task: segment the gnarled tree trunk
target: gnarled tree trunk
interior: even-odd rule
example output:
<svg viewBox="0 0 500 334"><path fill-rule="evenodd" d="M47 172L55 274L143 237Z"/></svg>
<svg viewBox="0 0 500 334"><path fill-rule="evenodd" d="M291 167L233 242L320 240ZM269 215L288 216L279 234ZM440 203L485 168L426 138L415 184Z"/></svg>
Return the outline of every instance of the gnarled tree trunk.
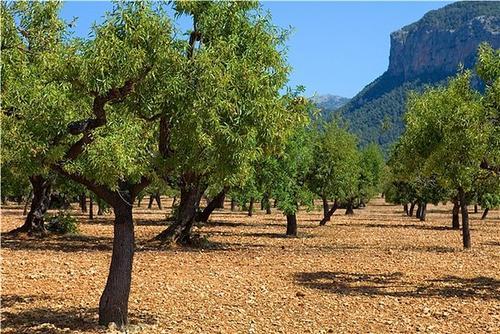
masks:
<svg viewBox="0 0 500 334"><path fill-rule="evenodd" d="M248 216L252 216L253 214L254 198L252 197L251 196L249 205L248 210Z"/></svg>
<svg viewBox="0 0 500 334"><path fill-rule="evenodd" d="M328 201L326 197L326 196L323 195L322 198L323 214L323 219L328 216L329 206Z"/></svg>
<svg viewBox="0 0 500 334"><path fill-rule="evenodd" d="M420 221L425 221L426 219L426 213L427 203L425 202L423 203L422 204L420 214Z"/></svg>
<svg viewBox="0 0 500 334"><path fill-rule="evenodd" d="M91 196L89 196L89 220L93 220L94 217L93 212L94 211L93 208L93 197Z"/></svg>
<svg viewBox="0 0 500 334"><path fill-rule="evenodd" d="M403 210L408 217L409 214L409 210L408 205L409 204L405 203L403 205Z"/></svg>
<svg viewBox="0 0 500 334"><path fill-rule="evenodd" d="M338 207L338 202L336 198L333 205L329 210L328 210L326 214L320 222L320 226L321 226L325 225L329 220L330 222L331 217L335 211L336 211Z"/></svg>
<svg viewBox="0 0 500 334"><path fill-rule="evenodd" d="M80 195L80 207L82 212L85 213L87 212L86 195L85 192L82 192Z"/></svg>
<svg viewBox="0 0 500 334"><path fill-rule="evenodd" d="M297 236L297 224L296 215L295 213L293 214L288 214L286 215L287 221L287 226L286 235L289 236Z"/></svg>
<svg viewBox="0 0 500 334"><path fill-rule="evenodd" d="M200 222L207 222L209 218L213 211L217 208L221 208L221 201L223 202L225 198L225 195L228 189L227 187L224 187L209 203L201 213L197 215L196 220Z"/></svg>
<svg viewBox="0 0 500 334"><path fill-rule="evenodd" d="M236 210L236 202L234 198L231 198L230 210L232 211L232 212Z"/></svg>
<svg viewBox="0 0 500 334"><path fill-rule="evenodd" d="M408 215L411 217L413 216L414 209L416 202L414 201L412 202L411 202Z"/></svg>
<svg viewBox="0 0 500 334"><path fill-rule="evenodd" d="M419 219L421 215L422 207L422 203L419 201L417 204L416 217L417 218Z"/></svg>
<svg viewBox="0 0 500 334"><path fill-rule="evenodd" d="M120 329L128 323L128 301L130 292L134 251L134 227L132 217L132 207L123 201L118 200L118 204L114 206L115 219L112 257L107 282L99 303L99 324L106 325L113 321Z"/></svg>
<svg viewBox="0 0 500 334"><path fill-rule="evenodd" d="M171 243L176 242L182 244L188 244L191 240L191 232L199 206L199 204L206 187L201 184L201 180L196 177L189 177L189 181L182 181L180 186L181 196L176 219L169 227L154 238L155 240L159 240L166 243Z"/></svg>
<svg viewBox="0 0 500 334"><path fill-rule="evenodd" d="M33 197L31 203L30 210L23 225L22 226L11 231L9 234L14 234L26 232L31 235L42 235L46 234L44 222L44 215L47 211L50 205L51 195L51 182L47 179L40 175L34 175L29 178L33 189Z"/></svg>
<svg viewBox="0 0 500 334"><path fill-rule="evenodd" d="M346 211L345 214L348 215L352 215L354 214L353 199L349 199L347 203Z"/></svg>

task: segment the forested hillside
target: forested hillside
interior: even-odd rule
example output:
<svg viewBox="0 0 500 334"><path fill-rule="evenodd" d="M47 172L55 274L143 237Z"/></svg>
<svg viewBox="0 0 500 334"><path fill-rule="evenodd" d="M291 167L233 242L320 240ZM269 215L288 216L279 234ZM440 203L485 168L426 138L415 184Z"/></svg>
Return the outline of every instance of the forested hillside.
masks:
<svg viewBox="0 0 500 334"><path fill-rule="evenodd" d="M340 113L348 120L351 130L359 136L363 145L373 141L387 148L399 137L403 130L403 117L407 92L411 90L422 91L426 85L439 85L445 83L450 76L454 75L461 64L466 68L472 68L476 60L477 47L481 42L486 41L495 48L500 48L500 2L458 2L427 13L422 19L391 34L391 50L388 70L368 85L337 112L333 111L330 113Z"/></svg>

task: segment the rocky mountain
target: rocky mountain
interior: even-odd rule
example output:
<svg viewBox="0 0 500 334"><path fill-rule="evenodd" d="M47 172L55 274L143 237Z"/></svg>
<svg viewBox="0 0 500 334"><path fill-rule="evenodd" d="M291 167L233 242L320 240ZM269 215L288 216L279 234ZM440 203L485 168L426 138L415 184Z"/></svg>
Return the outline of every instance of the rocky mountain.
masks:
<svg viewBox="0 0 500 334"><path fill-rule="evenodd" d="M427 85L438 85L445 82L450 76L454 75L461 64L466 68L471 68L475 65L477 47L482 42L487 42L495 48L500 48L500 2L472 2L467 1L450 4L440 9L428 12L422 19L391 34L391 45L388 70L367 86L338 111L348 120L352 131L359 136L362 144L376 142L387 148L403 131L403 117L407 92L411 90L421 90Z"/></svg>
<svg viewBox="0 0 500 334"><path fill-rule="evenodd" d="M341 107L347 103L351 99L331 94L325 94L323 95L317 95L313 96L310 100L319 108L322 110L328 110L332 111L337 109Z"/></svg>

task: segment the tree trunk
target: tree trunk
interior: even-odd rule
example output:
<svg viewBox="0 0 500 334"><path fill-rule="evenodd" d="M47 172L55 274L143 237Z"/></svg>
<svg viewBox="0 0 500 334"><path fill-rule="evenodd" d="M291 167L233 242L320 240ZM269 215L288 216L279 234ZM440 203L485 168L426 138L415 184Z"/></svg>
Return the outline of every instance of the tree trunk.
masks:
<svg viewBox="0 0 500 334"><path fill-rule="evenodd" d="M206 223L212 213L216 208L220 208L220 202L224 200L227 189L228 188L225 188L219 192L209 203L201 213L197 215L196 219L197 221Z"/></svg>
<svg viewBox="0 0 500 334"><path fill-rule="evenodd" d="M270 214L272 213L270 200L271 199L267 198L265 204L266 214Z"/></svg>
<svg viewBox="0 0 500 334"><path fill-rule="evenodd" d="M412 201L409 209L409 214L408 214L411 218L413 215L415 205L415 201L413 201L413 203Z"/></svg>
<svg viewBox="0 0 500 334"><path fill-rule="evenodd" d="M90 196L89 197L89 220L93 220L94 216L93 215L93 199L92 195Z"/></svg>
<svg viewBox="0 0 500 334"><path fill-rule="evenodd" d="M469 224L468 213L467 202L466 204L465 194L462 188L459 188L458 193L459 191L459 197L462 219L462 229L463 243L463 247L466 249L471 248L471 240Z"/></svg>
<svg viewBox="0 0 500 334"><path fill-rule="evenodd" d="M454 205L452 211L452 228L457 230L460 229L459 216L460 206L458 202L458 200L454 200Z"/></svg>
<svg viewBox="0 0 500 334"><path fill-rule="evenodd" d="M346 211L345 214L348 215L352 215L354 214L353 207L353 199L349 199L347 205Z"/></svg>
<svg viewBox="0 0 500 334"><path fill-rule="evenodd" d="M489 210L489 208L485 208L481 218L481 220L485 220L488 214Z"/></svg>
<svg viewBox="0 0 500 334"><path fill-rule="evenodd" d="M154 203L154 198L155 198L153 194L150 194L149 203L148 205L148 209L152 209L153 201Z"/></svg>
<svg viewBox="0 0 500 334"><path fill-rule="evenodd" d="M23 211L23 216L26 216L28 211L28 207L32 200L33 190L31 189L25 202L25 205Z"/></svg>
<svg viewBox="0 0 500 334"><path fill-rule="evenodd" d="M182 244L189 244L191 240L191 230L194 223L201 199L206 187L201 186L198 179L187 184L182 184L180 187L181 194L179 206L177 210L177 216L175 221L169 227L154 238L155 240L159 240L166 243L171 243L176 242Z"/></svg>
<svg viewBox="0 0 500 334"><path fill-rule="evenodd" d="M324 219L328 216L329 208L328 200L327 200L326 196L322 196L323 212L323 219Z"/></svg>
<svg viewBox="0 0 500 334"><path fill-rule="evenodd" d="M474 213L478 213L478 205L476 204L474 204Z"/></svg>
<svg viewBox="0 0 500 334"><path fill-rule="evenodd" d="M174 195L171 206L173 208L175 206L177 198L176 199L176 195L175 197Z"/></svg>
<svg viewBox="0 0 500 334"><path fill-rule="evenodd" d="M254 198L252 197L251 196L249 205L248 210L248 216L252 216L253 214Z"/></svg>
<svg viewBox="0 0 500 334"><path fill-rule="evenodd" d="M218 200L216 208L219 209L224 209L225 207L225 198L227 190L225 188L222 195L223 196L221 196L217 198ZM219 192L218 196L220 194Z"/></svg>
<svg viewBox="0 0 500 334"><path fill-rule="evenodd" d="M132 217L132 207L127 203L118 200L119 204L115 205L114 210L115 217L113 247L111 262L107 282L99 303L99 324L106 326L113 321L120 329L128 323L128 301L130 292L134 251L134 227Z"/></svg>
<svg viewBox="0 0 500 334"><path fill-rule="evenodd" d="M262 212L265 208L265 203L264 205L265 198L263 197L260 202L260 209Z"/></svg>
<svg viewBox="0 0 500 334"><path fill-rule="evenodd" d="M81 192L80 199L80 203L81 211L84 213L88 212L87 211L86 196L85 192L83 192L82 194Z"/></svg>
<svg viewBox="0 0 500 334"><path fill-rule="evenodd" d="M104 212L103 208L104 204L102 200L98 198L97 201L98 206L98 210L97 214L98 216L102 216L104 213Z"/></svg>
<svg viewBox="0 0 500 334"><path fill-rule="evenodd" d="M51 195L51 182L40 175L34 175L29 178L33 189L33 197L31 203L30 210L23 225L22 226L11 231L10 234L15 234L23 232L26 232L31 235L35 234L38 235L42 235L46 234L44 223L44 215L47 211L50 205Z"/></svg>
<svg viewBox="0 0 500 334"><path fill-rule="evenodd" d="M320 222L320 226L321 226L325 225L329 220L330 222L331 217L335 211L336 211L338 207L338 202L336 198L333 205L330 209Z"/></svg>
<svg viewBox="0 0 500 334"><path fill-rule="evenodd" d="M137 200L137 207L140 208L141 206L141 202L143 197L141 196L142 197L138 197Z"/></svg>
<svg viewBox="0 0 500 334"><path fill-rule="evenodd" d="M403 209L405 213L408 217L409 214L409 210L408 205L406 202L403 206Z"/></svg>
<svg viewBox="0 0 500 334"><path fill-rule="evenodd" d="M416 214L416 218L419 219L421 215L422 205L422 203L420 202L418 202L417 207Z"/></svg>
<svg viewBox="0 0 500 334"><path fill-rule="evenodd" d="M297 236L297 225L296 214L288 214L290 215L286 215L287 221L287 228L286 235L289 236Z"/></svg>
<svg viewBox="0 0 500 334"><path fill-rule="evenodd" d="M231 198L230 210L233 212L236 210L236 202L234 198Z"/></svg>
<svg viewBox="0 0 500 334"><path fill-rule="evenodd" d="M277 206L277 199L274 199L273 208L276 208Z"/></svg>
<svg viewBox="0 0 500 334"><path fill-rule="evenodd" d="M157 203L158 207L160 210L162 209L161 198L159 193L156 193L155 196L154 196Z"/></svg>
<svg viewBox="0 0 500 334"><path fill-rule="evenodd" d="M426 212L427 204L428 203L424 202L421 207L420 217L420 221L425 221L426 219Z"/></svg>

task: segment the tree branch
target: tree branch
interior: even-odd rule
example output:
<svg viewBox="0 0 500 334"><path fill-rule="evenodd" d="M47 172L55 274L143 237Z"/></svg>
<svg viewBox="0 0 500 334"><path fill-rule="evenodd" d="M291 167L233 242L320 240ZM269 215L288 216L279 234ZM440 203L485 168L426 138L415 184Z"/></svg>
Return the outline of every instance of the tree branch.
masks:
<svg viewBox="0 0 500 334"><path fill-rule="evenodd" d="M113 191L107 187L87 178L82 175L70 173L64 170L63 167L57 164L54 164L49 167L53 170L59 174L68 178L87 187L88 189L92 191L98 196L108 203L110 206L114 206L116 202L117 196L116 192Z"/></svg>

